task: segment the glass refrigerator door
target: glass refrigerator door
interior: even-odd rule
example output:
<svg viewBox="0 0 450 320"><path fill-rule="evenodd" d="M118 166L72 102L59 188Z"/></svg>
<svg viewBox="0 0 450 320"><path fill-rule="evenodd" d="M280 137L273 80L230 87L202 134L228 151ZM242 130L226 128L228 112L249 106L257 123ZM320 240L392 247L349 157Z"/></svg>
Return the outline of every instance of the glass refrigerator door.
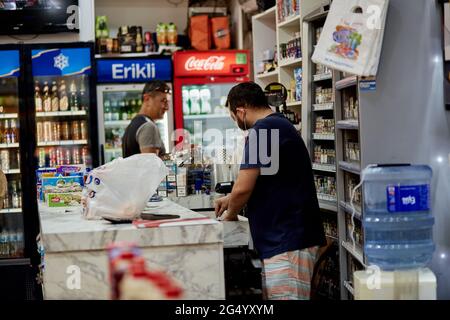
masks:
<svg viewBox="0 0 450 320"><path fill-rule="evenodd" d="M90 105L90 96L89 87L91 72L91 48L69 48L67 49L33 50L32 57L35 108L36 116L36 131L38 164L39 168L50 168L60 165L84 165L92 169L91 145L89 129Z"/></svg>
<svg viewBox="0 0 450 320"><path fill-rule="evenodd" d="M205 140L205 134L208 130L212 136L220 131L223 136L224 147L231 150L227 153L234 152L236 141L231 141L238 138L242 135L231 118L228 110L225 106L227 98L229 92L236 83L225 83L221 84L191 85L182 85L182 94L184 121L184 127L191 135L191 143L203 146L204 149L210 145ZM231 147L226 144L232 142Z"/></svg>
<svg viewBox="0 0 450 320"><path fill-rule="evenodd" d="M119 157L122 157L122 138L127 127L140 110L142 103L142 95L143 85L125 85L121 86L113 86L99 87L98 90L99 97L98 101L102 108L98 109L104 112L98 117L104 124L103 129L100 128L100 138L104 148L104 159L105 163L109 162ZM171 107L169 112L165 114L164 119L156 122L160 130L161 137L165 145L167 151L170 146L169 140L170 120L172 116Z"/></svg>
<svg viewBox="0 0 450 320"><path fill-rule="evenodd" d="M0 206L0 264L2 259L8 259L23 258L24 254L24 241L23 230L24 232L22 209L22 180L20 160L19 127L19 96L18 92L19 84L19 51L0 51L0 60L2 63L0 66L0 157L1 169L6 176L7 184L6 182L7 191L5 197L1 196L2 206Z"/></svg>

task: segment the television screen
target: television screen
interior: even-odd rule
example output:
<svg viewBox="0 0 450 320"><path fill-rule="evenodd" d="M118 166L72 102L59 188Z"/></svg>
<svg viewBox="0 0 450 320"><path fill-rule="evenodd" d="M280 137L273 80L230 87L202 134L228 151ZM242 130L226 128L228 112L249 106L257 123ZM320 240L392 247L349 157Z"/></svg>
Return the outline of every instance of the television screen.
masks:
<svg viewBox="0 0 450 320"><path fill-rule="evenodd" d="M4 35L25 34L37 34L66 32L79 32L78 23L78 0L0 0L0 34Z"/></svg>

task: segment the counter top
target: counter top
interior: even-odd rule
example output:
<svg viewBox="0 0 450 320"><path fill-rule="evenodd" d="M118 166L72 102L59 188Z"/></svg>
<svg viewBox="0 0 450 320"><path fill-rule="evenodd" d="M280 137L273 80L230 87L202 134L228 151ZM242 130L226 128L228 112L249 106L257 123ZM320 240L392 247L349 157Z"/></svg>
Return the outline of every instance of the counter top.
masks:
<svg viewBox="0 0 450 320"><path fill-rule="evenodd" d="M41 236L46 252L60 252L90 250L102 250L110 243L118 241L134 242L139 246L164 246L219 243L223 243L223 224L213 219L202 220L198 221L179 222L176 226L139 229L130 223L124 224L113 224L104 220L85 220L81 214L81 208L64 208L60 209L50 208L44 205L40 205L39 209L41 228ZM153 213L180 215L180 219L201 218L205 216L192 211L165 199L161 202L152 202L147 205Z"/></svg>

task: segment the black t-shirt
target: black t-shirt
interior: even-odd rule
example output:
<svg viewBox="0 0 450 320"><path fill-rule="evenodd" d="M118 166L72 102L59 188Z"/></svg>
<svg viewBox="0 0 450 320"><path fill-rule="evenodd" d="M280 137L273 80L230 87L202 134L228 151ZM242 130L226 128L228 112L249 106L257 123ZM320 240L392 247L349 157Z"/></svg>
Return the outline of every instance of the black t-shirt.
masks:
<svg viewBox="0 0 450 320"><path fill-rule="evenodd" d="M247 213L254 245L263 260L287 252L325 245L326 242L316 192L310 158L306 147L302 139L291 123L282 114L274 113L263 119L257 121L247 137L241 169L261 168L261 174L257 180L256 185L247 205Z"/></svg>

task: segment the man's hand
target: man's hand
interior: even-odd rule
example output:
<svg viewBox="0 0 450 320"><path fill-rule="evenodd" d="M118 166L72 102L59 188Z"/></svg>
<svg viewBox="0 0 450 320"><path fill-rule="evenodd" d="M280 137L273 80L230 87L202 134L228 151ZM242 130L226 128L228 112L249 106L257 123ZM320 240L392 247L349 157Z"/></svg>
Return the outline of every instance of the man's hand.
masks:
<svg viewBox="0 0 450 320"><path fill-rule="evenodd" d="M225 210L227 210L229 206L230 197L228 194L228 196L221 198L217 199L215 202L215 211L216 217L221 217Z"/></svg>
<svg viewBox="0 0 450 320"><path fill-rule="evenodd" d="M221 220L224 221L239 221L238 215L232 215L227 212L229 211L225 211L221 217Z"/></svg>

